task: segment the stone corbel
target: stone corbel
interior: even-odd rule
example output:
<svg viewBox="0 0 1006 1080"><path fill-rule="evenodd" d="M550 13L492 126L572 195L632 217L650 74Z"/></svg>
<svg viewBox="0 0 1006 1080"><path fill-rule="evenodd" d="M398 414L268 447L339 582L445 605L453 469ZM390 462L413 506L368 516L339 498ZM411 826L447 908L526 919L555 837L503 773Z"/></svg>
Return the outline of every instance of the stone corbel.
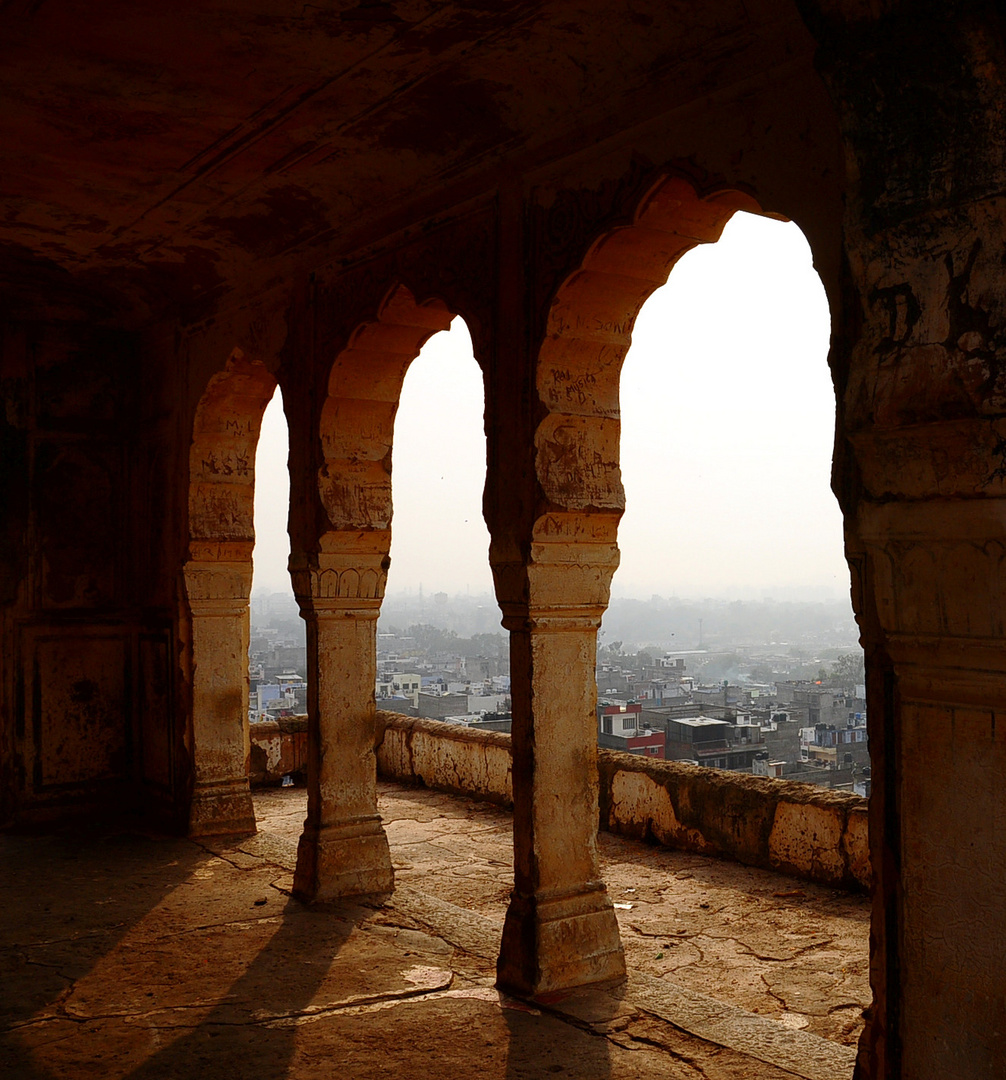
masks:
<svg viewBox="0 0 1006 1080"><path fill-rule="evenodd" d="M190 542L189 557L183 567L186 594L194 614L221 615L242 614L249 603L252 580L252 541L195 541Z"/></svg>
<svg viewBox="0 0 1006 1080"><path fill-rule="evenodd" d="M556 512L540 516L534 527L528 560L491 558L496 592L504 617L503 625L510 630L528 629L530 623L541 629L558 629L567 624L571 628L596 629L609 602L612 577L619 564L619 554L616 541L618 515Z"/></svg>

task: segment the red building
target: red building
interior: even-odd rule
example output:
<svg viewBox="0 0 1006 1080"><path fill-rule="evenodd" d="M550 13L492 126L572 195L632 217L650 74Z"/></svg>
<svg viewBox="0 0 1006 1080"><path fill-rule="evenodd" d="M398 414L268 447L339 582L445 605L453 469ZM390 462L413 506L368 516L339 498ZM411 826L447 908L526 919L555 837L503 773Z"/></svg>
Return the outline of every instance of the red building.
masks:
<svg viewBox="0 0 1006 1080"><path fill-rule="evenodd" d="M642 704L637 702L618 702L614 703L602 702L597 705L598 727L598 744L603 747L655 758L665 759L665 731L651 728L648 721L641 720Z"/></svg>

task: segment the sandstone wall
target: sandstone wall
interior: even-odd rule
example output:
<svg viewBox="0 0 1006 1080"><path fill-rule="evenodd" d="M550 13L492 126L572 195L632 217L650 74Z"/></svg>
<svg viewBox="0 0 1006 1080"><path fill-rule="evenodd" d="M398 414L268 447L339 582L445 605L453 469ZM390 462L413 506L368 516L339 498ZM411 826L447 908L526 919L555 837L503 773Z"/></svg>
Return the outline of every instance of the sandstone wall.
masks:
<svg viewBox="0 0 1006 1080"><path fill-rule="evenodd" d="M250 725L250 740L251 744L249 780L252 786L266 786L279 784L284 776L295 773L305 773L307 764L307 716L294 716Z"/></svg>
<svg viewBox="0 0 1006 1080"><path fill-rule="evenodd" d="M599 751L601 829L701 854L721 857L839 888L866 889L870 879L866 799L803 784L709 769L678 762L655 761L616 751ZM379 775L388 779L512 805L510 737L502 732L479 732L435 721L378 713L383 736L377 751Z"/></svg>

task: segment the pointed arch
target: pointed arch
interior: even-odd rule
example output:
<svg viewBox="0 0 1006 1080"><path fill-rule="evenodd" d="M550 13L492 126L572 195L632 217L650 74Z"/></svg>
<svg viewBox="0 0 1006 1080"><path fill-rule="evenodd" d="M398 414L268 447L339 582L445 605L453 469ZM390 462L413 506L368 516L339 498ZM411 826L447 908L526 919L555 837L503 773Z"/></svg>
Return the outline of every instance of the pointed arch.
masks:
<svg viewBox="0 0 1006 1080"><path fill-rule="evenodd" d="M560 284L548 308L543 337L531 343L534 386L533 444L528 449L517 424L496 434L501 447L496 461L531 450L534 465L523 492L524 504L533 507L529 520L520 514L521 495L510 492L498 467L492 479L493 537L490 556L505 625L511 630L515 886L506 919L497 973L499 985L528 994L622 976L625 969L617 922L601 878L596 841L599 804L596 764L597 749L595 669L597 630L609 599L612 576L618 564L617 527L625 505L619 465L619 378L636 317L644 301L664 282L677 259L696 244L715 241L735 210L760 210L753 197L735 190L700 191L681 177L664 176L641 197L629 224L607 229L592 244L576 269ZM560 818L551 801L558 790L567 793Z"/></svg>
<svg viewBox="0 0 1006 1080"><path fill-rule="evenodd" d="M318 492L325 516L313 550L293 551L291 558L295 589L308 629L308 811L299 845L293 892L302 899L315 900L391 890L393 881L389 847L377 807L375 739L376 623L387 577L391 534L391 453L395 415L405 374L427 338L450 325L451 313L440 299L419 303L408 288L400 284L388 292L374 319L361 324L334 360L320 414Z"/></svg>

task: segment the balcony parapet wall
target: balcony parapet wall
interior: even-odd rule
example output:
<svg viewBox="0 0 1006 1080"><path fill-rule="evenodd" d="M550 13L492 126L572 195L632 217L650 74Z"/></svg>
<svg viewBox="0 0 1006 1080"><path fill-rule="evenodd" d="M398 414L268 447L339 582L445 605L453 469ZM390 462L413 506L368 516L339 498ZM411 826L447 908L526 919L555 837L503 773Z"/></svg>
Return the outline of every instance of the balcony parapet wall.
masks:
<svg viewBox="0 0 1006 1080"><path fill-rule="evenodd" d="M679 762L657 761L618 751L599 749L600 827L606 831L676 849L722 858L836 888L859 891L869 888L870 874L866 799L805 784L706 768ZM381 778L484 800L507 807L512 805L510 736L503 732L475 731L462 726L381 711L377 713L377 767ZM270 730L269 739L296 739L296 734ZM253 746L259 728L263 736L275 725L252 725ZM284 765L296 756L274 752Z"/></svg>
<svg viewBox="0 0 1006 1080"><path fill-rule="evenodd" d="M305 772L307 763L307 716L299 715L250 724L250 755L249 778L252 787L279 785L285 775Z"/></svg>
<svg viewBox="0 0 1006 1080"><path fill-rule="evenodd" d="M379 776L408 785L422 785L433 789L484 800L509 808L513 806L511 740L508 733L493 731L475 731L466 727L429 719L408 717L393 712L377 711L378 740L377 757Z"/></svg>
<svg viewBox="0 0 1006 1080"><path fill-rule="evenodd" d="M860 797L807 784L697 766L688 763L647 759L623 751L599 750L601 828L625 836L658 843L668 847L726 859L837 888L859 891L869 889L870 872L867 801Z"/></svg>

